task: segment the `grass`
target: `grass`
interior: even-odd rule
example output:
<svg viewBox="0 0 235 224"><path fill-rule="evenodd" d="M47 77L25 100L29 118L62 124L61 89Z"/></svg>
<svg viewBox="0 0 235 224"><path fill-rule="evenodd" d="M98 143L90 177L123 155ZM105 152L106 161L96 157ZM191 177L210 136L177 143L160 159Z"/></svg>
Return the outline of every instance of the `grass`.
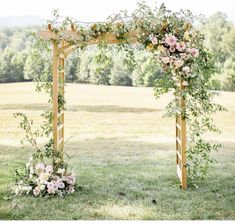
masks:
<svg viewBox="0 0 235 224"><path fill-rule="evenodd" d="M235 93L224 92L216 100L228 108L229 112L224 112L216 115L215 120L219 128L223 131L222 135L207 135L211 141L223 143L223 147L216 155L218 162L210 171L207 179L199 184L199 189L190 188L186 191L180 190L178 180L175 174L175 135L174 120L168 119L162 119L164 108L172 96L169 94L156 101L151 88L116 87L69 84L66 89L67 108L66 117L66 138L72 137L66 146L66 150L71 157L71 164L77 174L79 189L75 194L67 196L65 199L57 198L48 199L28 197L6 198L14 179L11 171L27 161L31 149L24 150L20 148L19 140L23 135L22 131L17 129L18 121L13 118L13 112L24 112L34 119L37 127L40 123L40 113L51 106L47 104L47 97L42 94L34 93L34 85L30 83L0 84L0 186L0 219L8 220L29 219L37 220L64 219L84 219L88 220L97 219L235 219L235 125Z"/></svg>

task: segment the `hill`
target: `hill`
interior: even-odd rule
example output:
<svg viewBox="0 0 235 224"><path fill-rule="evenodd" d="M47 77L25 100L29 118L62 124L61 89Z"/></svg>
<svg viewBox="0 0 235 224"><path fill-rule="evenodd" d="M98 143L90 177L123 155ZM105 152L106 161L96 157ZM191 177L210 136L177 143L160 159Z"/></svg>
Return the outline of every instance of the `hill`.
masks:
<svg viewBox="0 0 235 224"><path fill-rule="evenodd" d="M16 16L0 17L0 27L23 27L39 25L43 25L46 21L47 20L43 18L38 16L30 15L26 15L28 16Z"/></svg>

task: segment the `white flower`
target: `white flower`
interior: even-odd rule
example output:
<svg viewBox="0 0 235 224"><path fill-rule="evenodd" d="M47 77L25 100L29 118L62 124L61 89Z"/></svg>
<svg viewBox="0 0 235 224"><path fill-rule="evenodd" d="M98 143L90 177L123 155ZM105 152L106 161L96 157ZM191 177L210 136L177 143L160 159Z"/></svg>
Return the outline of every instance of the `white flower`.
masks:
<svg viewBox="0 0 235 224"><path fill-rule="evenodd" d="M20 187L18 185L15 189L15 193L17 196L20 192Z"/></svg>
<svg viewBox="0 0 235 224"><path fill-rule="evenodd" d="M177 68L179 68L183 66L184 62L183 60L179 59L175 61L174 64Z"/></svg>
<svg viewBox="0 0 235 224"><path fill-rule="evenodd" d="M36 186L33 191L33 193L36 197L37 196L39 195L41 191L39 187L40 186Z"/></svg>
<svg viewBox="0 0 235 224"><path fill-rule="evenodd" d="M32 187L30 186L24 186L23 188L22 186L22 191L26 193L27 194L29 194L32 189Z"/></svg>
<svg viewBox="0 0 235 224"><path fill-rule="evenodd" d="M162 62L165 64L170 63L170 58L168 57L162 57Z"/></svg>
<svg viewBox="0 0 235 224"><path fill-rule="evenodd" d="M149 38L153 45L157 45L158 42L157 37L156 37L152 35L150 35Z"/></svg>
<svg viewBox="0 0 235 224"><path fill-rule="evenodd" d="M189 66L184 66L182 69L182 71L186 73L187 74L191 72L191 70Z"/></svg>
<svg viewBox="0 0 235 224"><path fill-rule="evenodd" d="M69 194L75 192L75 191L74 187L69 187L68 192Z"/></svg>
<svg viewBox="0 0 235 224"><path fill-rule="evenodd" d="M51 165L47 165L45 169L46 174L47 173L51 173L53 171L53 167Z"/></svg>
<svg viewBox="0 0 235 224"><path fill-rule="evenodd" d="M50 174L46 173L43 172L39 174L39 182L43 184L43 183L47 183L45 182L49 179L49 175Z"/></svg>
<svg viewBox="0 0 235 224"><path fill-rule="evenodd" d="M183 81L182 85L184 86L188 86L188 82L187 81Z"/></svg>
<svg viewBox="0 0 235 224"><path fill-rule="evenodd" d="M45 166L43 163L38 163L39 164L36 164L35 168L35 172L38 176L41 172L44 172Z"/></svg>
<svg viewBox="0 0 235 224"><path fill-rule="evenodd" d="M45 189L45 185L43 184L39 186L41 191L43 191Z"/></svg>
<svg viewBox="0 0 235 224"><path fill-rule="evenodd" d="M34 170L33 166L30 166L30 174L34 174Z"/></svg>
<svg viewBox="0 0 235 224"><path fill-rule="evenodd" d="M65 170L63 167L63 169L59 168L57 172L57 173L62 174L64 174Z"/></svg>

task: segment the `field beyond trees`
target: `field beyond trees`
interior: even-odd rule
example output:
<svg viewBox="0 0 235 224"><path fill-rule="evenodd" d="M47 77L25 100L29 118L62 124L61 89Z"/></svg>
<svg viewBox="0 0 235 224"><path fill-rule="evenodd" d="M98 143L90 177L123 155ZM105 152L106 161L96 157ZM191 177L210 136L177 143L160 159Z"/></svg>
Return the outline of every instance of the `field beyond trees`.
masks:
<svg viewBox="0 0 235 224"><path fill-rule="evenodd" d="M211 141L223 144L222 148L219 152L214 154L218 162L210 171L206 180L198 183L198 188L191 187L186 191L181 190L175 172L175 123L173 119L162 118L164 108L172 96L168 94L157 100L153 97L153 88L84 85L78 84L67 84L66 91L65 136L68 141L65 148L70 157L70 163L76 173L78 189L74 194L63 199L56 197L52 199L27 197L6 197L13 180L13 170L26 163L31 151L30 148L21 149L20 140L24 135L22 131L17 128L19 121L13 117L13 113L18 112L26 113L29 117L35 121L35 127L39 126L41 121L40 114L52 106L47 103L47 95L34 93L35 88L33 83L15 83L13 84L0 84L0 215L0 219L69 219L207 219L235 219L235 100L235 93L227 92L221 92L221 96L216 98L218 102L227 108L229 112L217 113L214 118L218 126L222 131L222 135L211 135L205 136ZM42 144L45 139L41 139Z"/></svg>

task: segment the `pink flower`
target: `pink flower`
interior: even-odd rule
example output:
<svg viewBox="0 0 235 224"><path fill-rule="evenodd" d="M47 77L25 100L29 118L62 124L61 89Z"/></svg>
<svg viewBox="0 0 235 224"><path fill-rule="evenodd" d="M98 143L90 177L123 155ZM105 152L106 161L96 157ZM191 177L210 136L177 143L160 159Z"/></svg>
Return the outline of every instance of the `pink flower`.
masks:
<svg viewBox="0 0 235 224"><path fill-rule="evenodd" d="M39 195L41 191L39 186L36 186L33 191L34 196L38 196Z"/></svg>
<svg viewBox="0 0 235 224"><path fill-rule="evenodd" d="M175 46L176 44L176 40L177 40L175 36L173 35L168 35L165 39L165 43L170 46Z"/></svg>
<svg viewBox="0 0 235 224"><path fill-rule="evenodd" d="M175 61L174 64L177 68L179 68L183 66L184 62L183 60L179 59Z"/></svg>
<svg viewBox="0 0 235 224"><path fill-rule="evenodd" d="M53 182L48 182L47 185L47 192L50 194L54 194L55 192L55 186Z"/></svg>
<svg viewBox="0 0 235 224"><path fill-rule="evenodd" d="M76 181L76 177L74 175L70 175L66 177L66 182L71 185L74 185Z"/></svg>
<svg viewBox="0 0 235 224"><path fill-rule="evenodd" d="M62 182L58 182L58 187L59 189L63 189L65 186L66 185Z"/></svg>
<svg viewBox="0 0 235 224"><path fill-rule="evenodd" d="M58 190L59 186L59 182L57 181L53 181L55 191L56 190Z"/></svg>
<svg viewBox="0 0 235 224"><path fill-rule="evenodd" d="M53 167L51 165L47 165L45 169L46 174L47 173L51 173L53 171Z"/></svg>
<svg viewBox="0 0 235 224"><path fill-rule="evenodd" d="M191 53L192 56L194 57L198 57L199 53L199 50L195 48L190 48L192 49L188 48L187 50L190 54Z"/></svg>
<svg viewBox="0 0 235 224"><path fill-rule="evenodd" d="M181 52L185 50L186 48L186 46L184 42L181 42L176 44L176 49Z"/></svg>
<svg viewBox="0 0 235 224"><path fill-rule="evenodd" d="M187 58L187 54L185 53L180 53L180 57L183 59L186 59Z"/></svg>
<svg viewBox="0 0 235 224"><path fill-rule="evenodd" d="M170 63L170 58L168 57L163 57L161 58L163 63L166 64Z"/></svg>
<svg viewBox="0 0 235 224"><path fill-rule="evenodd" d="M157 45L158 42L156 37L153 37L152 40L151 40L153 45Z"/></svg>
<svg viewBox="0 0 235 224"><path fill-rule="evenodd" d="M188 86L188 82L187 81L183 81L182 85L184 86Z"/></svg>

